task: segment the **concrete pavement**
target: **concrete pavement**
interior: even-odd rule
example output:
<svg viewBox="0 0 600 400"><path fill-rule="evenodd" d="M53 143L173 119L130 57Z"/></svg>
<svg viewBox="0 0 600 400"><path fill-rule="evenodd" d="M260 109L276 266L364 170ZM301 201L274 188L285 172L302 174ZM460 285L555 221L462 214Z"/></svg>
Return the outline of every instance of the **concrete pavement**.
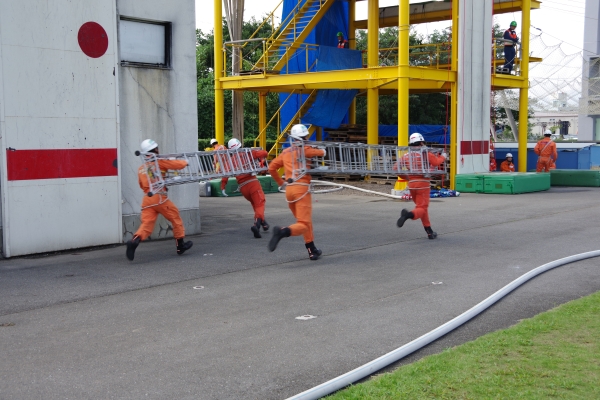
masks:
<svg viewBox="0 0 600 400"><path fill-rule="evenodd" d="M599 188L554 188L547 192L513 196L464 194L458 198L432 200L430 211L433 227L440 235L436 241L427 240L420 222L408 221L401 230L394 225L400 210L411 203L365 196L316 195L314 205L315 242L325 253L321 260L309 262L301 238L284 239L273 254L265 249L270 234L254 240L249 228L252 218L251 206L242 198L201 198L203 234L192 238L195 247L178 258L173 240L142 243L133 262L126 260L123 246L91 251L75 251L53 256L0 260L0 324L15 324L0 327L0 398L74 398L281 399L304 390L354 368L408 342L451 319L527 271L558 258L599 248ZM409 358L406 362L512 324L567 301L600 290L600 260L593 259L554 270L535 279L473 321ZM267 195L267 218L271 226L289 224L293 219L282 194ZM308 314L318 317L303 322L294 318Z"/></svg>

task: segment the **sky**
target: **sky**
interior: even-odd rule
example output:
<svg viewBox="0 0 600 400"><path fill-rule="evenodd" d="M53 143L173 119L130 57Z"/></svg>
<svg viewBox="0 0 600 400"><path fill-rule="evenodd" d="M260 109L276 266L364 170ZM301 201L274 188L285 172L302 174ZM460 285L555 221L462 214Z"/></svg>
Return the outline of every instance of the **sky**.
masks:
<svg viewBox="0 0 600 400"><path fill-rule="evenodd" d="M531 16L532 34L540 33L533 27L541 29L544 41L548 46L564 42L562 48L565 53L570 54L581 51L583 44L583 32L584 24L585 0L543 0L540 10L532 10ZM214 0L196 0L196 27L207 33L214 28L213 19L213 12ZM262 16L269 13L279 4L281 0L245 0L244 20L254 16L258 19ZM440 30L450 25L450 21L422 24L417 25L417 32L424 34L432 33L435 29ZM502 28L509 26L511 20L516 20L520 26L520 13L511 13L494 16L495 20ZM367 1L359 1L356 6L357 19L367 19ZM379 0L379 7L397 5L399 0ZM425 2L422 0L410 0L411 4ZM519 34L520 29L516 29Z"/></svg>

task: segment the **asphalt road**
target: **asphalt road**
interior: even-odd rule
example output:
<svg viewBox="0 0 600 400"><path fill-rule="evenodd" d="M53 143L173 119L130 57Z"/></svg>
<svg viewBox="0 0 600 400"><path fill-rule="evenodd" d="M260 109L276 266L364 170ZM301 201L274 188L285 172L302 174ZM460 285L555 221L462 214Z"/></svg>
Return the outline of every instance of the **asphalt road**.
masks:
<svg viewBox="0 0 600 400"><path fill-rule="evenodd" d="M0 261L0 399L283 399L350 370L408 342L455 317L527 271L558 258L599 249L600 188L554 188L547 192L513 196L464 194L458 198L432 200L430 211L433 227L439 234L437 241L428 240L419 222L408 221L401 230L394 225L401 209L411 204L383 198L329 194L315 196L313 212L316 242L325 255L319 261L309 261L301 237L284 239L275 252L269 253L266 247L270 234L255 240L249 228L252 218L251 206L242 198L201 198L203 234L192 238L195 247L179 258L172 240L141 243L133 263L125 259L125 246ZM600 259L592 259L553 270L526 284L476 319L403 361L408 362L510 325L565 302L600 290ZM282 194L267 195L267 217L271 226L292 223L293 219ZM317 318L303 321L295 317L311 314Z"/></svg>

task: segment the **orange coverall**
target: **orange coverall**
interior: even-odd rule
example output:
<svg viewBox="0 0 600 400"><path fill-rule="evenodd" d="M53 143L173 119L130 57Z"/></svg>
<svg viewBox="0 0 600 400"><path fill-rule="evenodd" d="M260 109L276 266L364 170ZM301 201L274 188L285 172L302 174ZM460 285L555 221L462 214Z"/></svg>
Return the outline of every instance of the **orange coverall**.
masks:
<svg viewBox="0 0 600 400"><path fill-rule="evenodd" d="M501 172L515 172L515 170L514 163L507 160L504 160L501 164L500 168Z"/></svg>
<svg viewBox="0 0 600 400"><path fill-rule="evenodd" d="M545 137L545 138L539 141L534 148L534 152L539 156L536 171L539 172L549 172L551 164L556 161L558 156L557 152L556 145L549 137Z"/></svg>
<svg viewBox="0 0 600 400"><path fill-rule="evenodd" d="M312 221L312 200L310 192L310 183L311 179L310 175L306 174L295 182L287 184L286 189L286 197L289 207L297 221L296 223L289 226L291 232L291 236L296 236L303 235L305 243L310 243L314 241ZM293 167L293 163L297 157L296 151L294 147L287 148L269 164L269 172L280 187L284 182L277 170L283 166L286 178L292 177ZM307 146L305 148L305 156L307 159L315 157L324 156L326 151Z"/></svg>
<svg viewBox="0 0 600 400"><path fill-rule="evenodd" d="M157 218L159 214L163 215L172 225L175 239L180 239L185 237L184 227L178 209L172 201L168 198L166 186L163 192L156 193L151 197L146 196L150 189L148 183L148 179L145 172L143 164L138 170L138 182L145 195L142 201L141 218L141 224L134 236L139 236L142 241L148 238L152 233ZM157 161L163 174L167 170L177 170L182 169L187 166L187 162L183 160L165 160L161 159Z"/></svg>
<svg viewBox="0 0 600 400"><path fill-rule="evenodd" d="M497 169L497 164L495 158L492 157L494 156L490 156L490 171L496 171Z"/></svg>
<svg viewBox="0 0 600 400"><path fill-rule="evenodd" d="M428 214L428 208L430 201L430 180L422 176L408 175L408 188L416 207L411 211L414 216L413 220L421 219L422 223L424 227L430 227L431 225ZM412 161L413 165L417 164L421 162L421 153L413 153L409 152L404 155L401 160L401 164L409 165ZM436 167L440 165L445 161L444 157L427 152L428 162L431 167ZM406 175L401 177L406 179Z"/></svg>
<svg viewBox="0 0 600 400"><path fill-rule="evenodd" d="M254 214L255 221L259 218L263 221L265 221L265 215L264 217L266 199L265 198L264 192L260 183L254 175L250 174L236 175L237 182L240 187L240 190L242 194L251 204L254 210L255 216ZM251 152L253 159L263 159L267 157L268 153L264 150L252 150Z"/></svg>
<svg viewBox="0 0 600 400"><path fill-rule="evenodd" d="M229 178L227 176L226 178L222 178L221 183L221 191L223 191L226 187ZM221 150L227 150L227 147L223 145L218 145L213 148L214 151ZM218 165L218 159L216 155L214 157L214 161L215 167L217 171L222 167Z"/></svg>

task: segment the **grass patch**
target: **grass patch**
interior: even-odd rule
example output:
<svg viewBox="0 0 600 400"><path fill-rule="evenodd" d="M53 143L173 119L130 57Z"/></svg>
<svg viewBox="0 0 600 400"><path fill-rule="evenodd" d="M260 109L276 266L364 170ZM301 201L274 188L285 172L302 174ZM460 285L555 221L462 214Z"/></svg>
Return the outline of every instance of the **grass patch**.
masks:
<svg viewBox="0 0 600 400"><path fill-rule="evenodd" d="M362 384L352 386L327 398L328 400L389 399L555 399L600 399L600 291L592 295L568 303L524 321L508 329L487 334L473 341L424 358L414 363L401 367L395 371L377 376Z"/></svg>

